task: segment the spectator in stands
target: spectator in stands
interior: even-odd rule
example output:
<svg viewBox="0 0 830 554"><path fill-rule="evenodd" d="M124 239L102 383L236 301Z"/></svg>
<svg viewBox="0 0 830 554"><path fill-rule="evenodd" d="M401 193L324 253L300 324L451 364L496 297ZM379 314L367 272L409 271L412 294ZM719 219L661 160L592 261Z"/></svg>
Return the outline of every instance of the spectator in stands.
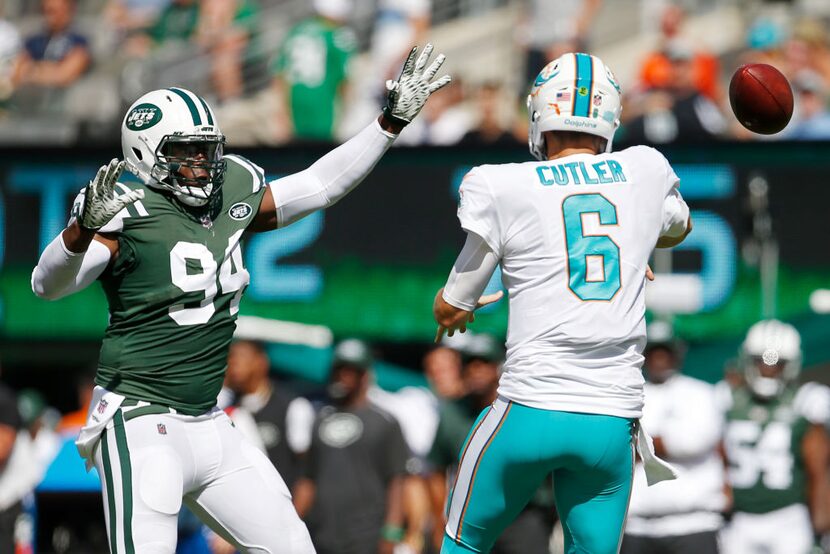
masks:
<svg viewBox="0 0 830 554"><path fill-rule="evenodd" d="M146 32L158 19L160 15L170 4L172 0L109 0L104 10L104 16L116 31L124 37L139 32Z"/></svg>
<svg viewBox="0 0 830 554"><path fill-rule="evenodd" d="M672 42L665 52L670 64L670 78L666 87L662 89L653 89L647 92L643 100L643 114L629 121L624 127L622 138L629 143L669 143L679 141L696 142L715 139L726 131L726 122L717 105L698 91L693 61L694 55L690 47L681 42Z"/></svg>
<svg viewBox="0 0 830 554"><path fill-rule="evenodd" d="M669 4L663 11L660 27L661 34L657 50L647 55L640 68L640 76L641 86L646 89L663 89L670 88L675 77L676 70L673 66L676 61L673 57L677 49L691 50L688 54L693 88L697 92L716 102L721 98L722 94L719 83L719 63L717 58L699 47L692 50L682 35L682 29L685 18L685 12L680 6Z"/></svg>
<svg viewBox="0 0 830 554"><path fill-rule="evenodd" d="M525 52L525 77L522 81L523 85L532 82L546 64L567 52L587 51L587 41L591 26L603 4L602 0L561 0L556 2L554 10L549 0L525 0L526 7L524 21L516 35L516 39ZM523 90L521 95L526 95L528 90Z"/></svg>
<svg viewBox="0 0 830 554"><path fill-rule="evenodd" d="M807 19L797 22L793 27L792 36L785 44L783 50L783 72L792 80L798 75L807 70L814 72L821 76L826 82L830 82L830 49L828 45L827 27L825 22Z"/></svg>
<svg viewBox="0 0 830 554"><path fill-rule="evenodd" d="M244 71L247 62L256 55L250 50L258 30L258 21L259 11L255 0L201 0L197 38L198 43L210 54L211 75L213 86L220 102L228 102L241 98L245 90Z"/></svg>
<svg viewBox="0 0 830 554"><path fill-rule="evenodd" d="M44 30L26 39L23 50L19 56L13 81L16 87L28 85L52 88L65 88L77 81L90 66L91 58L88 42L86 38L71 28L75 10L75 0L42 0L41 4L45 27Z"/></svg>
<svg viewBox="0 0 830 554"><path fill-rule="evenodd" d="M371 75L382 75L383 79L376 81L366 79L355 83L354 90L349 93L348 110L344 111L343 119L338 126L336 136L346 138L362 129L365 120L373 114L386 96L386 89L380 84L387 80L397 78L405 60L413 45L427 43L426 35L430 28L433 0L378 0L375 19L369 45L368 59ZM397 141L401 144L406 143L407 132Z"/></svg>
<svg viewBox="0 0 830 554"><path fill-rule="evenodd" d="M315 423L304 476L299 480L294 492L294 502L300 516L305 518L318 554L359 554L374 553L389 554L404 537L402 495L407 463L410 455L399 425L395 418L372 405L367 398L371 377L372 357L367 345L351 338L340 343L336 347L328 391L332 403L321 411Z"/></svg>
<svg viewBox="0 0 830 554"><path fill-rule="evenodd" d="M371 39L370 53L373 67L377 69L387 79L393 79L397 77L402 64L413 45L424 43L431 19L432 0L379 0L373 35Z"/></svg>
<svg viewBox="0 0 830 554"><path fill-rule="evenodd" d="M783 69L783 56L782 47L786 38L786 31L782 23L769 17L760 17L752 22L747 31L747 36L746 40L748 49L740 55L740 64L753 63L766 63Z"/></svg>
<svg viewBox="0 0 830 554"><path fill-rule="evenodd" d="M495 338L486 334L473 335L468 331L457 344L464 359L462 374L466 394L461 400L442 404L439 426L429 457L433 472L429 477L436 522L433 537L433 544L439 549L444 534L445 518L443 508L450 488L447 482L455 472L461 447L477 417L495 401L504 353ZM523 511L503 533L491 551L495 554L547 554L549 539L554 524L554 511L550 483L541 487L537 494Z"/></svg>
<svg viewBox="0 0 830 554"><path fill-rule="evenodd" d="M513 146L519 144L514 135L507 130L501 115L503 104L501 86L495 82L491 82L481 85L476 91L476 114L479 118L478 125L465 134L461 140L461 144L482 145Z"/></svg>
<svg viewBox="0 0 830 554"><path fill-rule="evenodd" d="M830 110L828 110L828 86L820 74L810 70L803 70L792 81L793 88L796 95L796 108L793 120L789 125L784 134L787 139L798 140L825 140L830 138Z"/></svg>
<svg viewBox="0 0 830 554"><path fill-rule="evenodd" d="M441 92L433 97L429 106L425 107L424 114L420 119L416 120L405 129L398 140L399 143L409 145L423 145L446 146L457 144L474 125L474 119L469 106L465 103L464 84L461 78L454 78L452 83Z"/></svg>
<svg viewBox="0 0 830 554"><path fill-rule="evenodd" d="M149 29L149 37L154 45L161 45L168 42L189 42L195 34L199 20L199 2L195 0L172 0L162 11L155 23Z"/></svg>
<svg viewBox="0 0 830 554"><path fill-rule="evenodd" d="M674 465L682 475L679 479L648 488L641 462L636 465L631 500L621 554L645 554L655 552L714 554L718 552L718 533L723 523L721 512L726 508L724 468L719 453L723 425L714 386L681 374L681 345L671 337L671 327L663 321L650 324L648 333L650 342L645 349L644 371L647 380L644 390L647 400L640 423L653 438L657 455Z"/></svg>
<svg viewBox="0 0 830 554"><path fill-rule="evenodd" d="M13 81L15 74L17 64L17 60L22 47L22 40L20 34L15 25L2 17L2 7L0 7L0 108L5 108L6 102L12 94L14 89L14 85Z"/></svg>
<svg viewBox="0 0 830 554"><path fill-rule="evenodd" d="M336 124L348 82L350 61L356 48L356 39L352 30L345 24L352 10L352 0L313 0L315 16L300 22L289 31L282 45L274 67L274 88L284 101L285 107L282 113L289 115L290 120L280 123L291 128L293 136L298 140L333 141Z"/></svg>
<svg viewBox="0 0 830 554"><path fill-rule="evenodd" d="M311 440L311 429L315 416L313 408L308 400L293 394L269 376L270 363L263 344L252 340L237 340L230 346L226 379L226 383L237 395L237 404L253 415L257 430L270 460L278 470L289 488L293 487L300 474L300 459L308 450Z"/></svg>
<svg viewBox="0 0 830 554"><path fill-rule="evenodd" d="M21 426L20 416L17 409L17 403L14 393L0 382L0 485L7 482L8 473L14 468L10 464L15 446L18 431ZM15 538L14 534L15 524L22 511L19 498L15 499L13 494L8 501L4 501L6 496L2 486L0 486L0 554L13 554L15 550Z"/></svg>

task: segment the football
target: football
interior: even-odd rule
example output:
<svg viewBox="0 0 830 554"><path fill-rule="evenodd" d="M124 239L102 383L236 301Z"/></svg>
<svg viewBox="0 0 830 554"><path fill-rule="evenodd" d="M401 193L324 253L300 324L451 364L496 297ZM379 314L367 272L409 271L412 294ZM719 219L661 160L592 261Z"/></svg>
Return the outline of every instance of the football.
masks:
<svg viewBox="0 0 830 554"><path fill-rule="evenodd" d="M793 112L793 94L789 83L785 76L773 66L766 64L748 64L739 67L732 77L729 88L730 104L737 119L744 127L753 132L766 135L775 134L784 129L790 120Z"/></svg>

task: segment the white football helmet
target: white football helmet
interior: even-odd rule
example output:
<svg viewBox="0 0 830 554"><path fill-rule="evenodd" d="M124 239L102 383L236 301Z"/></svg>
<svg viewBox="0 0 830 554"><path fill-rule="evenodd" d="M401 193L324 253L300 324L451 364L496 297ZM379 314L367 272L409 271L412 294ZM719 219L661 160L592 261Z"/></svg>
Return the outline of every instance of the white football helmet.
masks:
<svg viewBox="0 0 830 554"><path fill-rule="evenodd" d="M543 132L548 131L575 131L599 136L607 140L606 151L611 152L612 139L620 123L621 105L621 91L613 74L598 57L582 53L566 53L546 66L536 77L527 100L528 114L530 119L528 143L531 154L540 161L546 160L547 156Z"/></svg>
<svg viewBox="0 0 830 554"><path fill-rule="evenodd" d="M148 186L170 191L179 202L192 207L204 206L222 186L226 165L223 159L223 149L225 138L220 131L213 112L203 99L190 91L179 88L153 90L135 101L126 114L121 129L123 154L128 169Z"/></svg>
<svg viewBox="0 0 830 554"><path fill-rule="evenodd" d="M753 325L749 330L741 348L740 363L749 386L753 393L762 398L772 398L780 394L788 384L797 378L802 365L801 338L797 330L792 325L773 319L761 321ZM778 365L782 368L775 376L763 375L765 367L772 369Z"/></svg>

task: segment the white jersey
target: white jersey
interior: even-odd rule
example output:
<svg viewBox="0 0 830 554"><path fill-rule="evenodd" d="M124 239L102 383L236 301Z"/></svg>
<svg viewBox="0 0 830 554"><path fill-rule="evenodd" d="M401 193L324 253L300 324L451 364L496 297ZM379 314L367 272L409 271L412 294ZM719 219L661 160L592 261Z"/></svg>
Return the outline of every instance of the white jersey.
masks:
<svg viewBox="0 0 830 554"><path fill-rule="evenodd" d="M498 393L509 399L535 408L640 418L643 402L642 351L645 344L645 273L648 259L659 237L684 230L689 210L678 191L679 180L663 155L651 148L640 146L600 155L580 154L549 161L475 167L462 182L458 215L464 230L480 235L500 258L503 283L509 295L508 351Z"/></svg>
<svg viewBox="0 0 830 554"><path fill-rule="evenodd" d="M655 537L674 536L717 530L723 525L721 513L726 507L724 488L725 471L718 449L723 430L723 419L718 408L715 386L681 374L675 374L663 383L646 383L644 388L646 403L640 423L646 432L661 439L665 452L665 460L678 469L678 479L648 488L642 464L636 464L626 528L626 534Z"/></svg>

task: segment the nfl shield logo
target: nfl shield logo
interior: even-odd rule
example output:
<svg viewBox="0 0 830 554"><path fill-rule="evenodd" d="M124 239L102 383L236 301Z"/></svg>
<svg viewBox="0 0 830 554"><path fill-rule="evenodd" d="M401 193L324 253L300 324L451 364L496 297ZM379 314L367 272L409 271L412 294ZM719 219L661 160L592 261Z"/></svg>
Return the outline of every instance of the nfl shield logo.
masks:
<svg viewBox="0 0 830 554"><path fill-rule="evenodd" d="M167 434L166 427L164 424L160 423L158 423L157 426L158 433L161 435L165 435Z"/></svg>
<svg viewBox="0 0 830 554"><path fill-rule="evenodd" d="M96 410L98 414L103 414L106 409L109 403L105 400L103 399L99 401L99 402Z"/></svg>

